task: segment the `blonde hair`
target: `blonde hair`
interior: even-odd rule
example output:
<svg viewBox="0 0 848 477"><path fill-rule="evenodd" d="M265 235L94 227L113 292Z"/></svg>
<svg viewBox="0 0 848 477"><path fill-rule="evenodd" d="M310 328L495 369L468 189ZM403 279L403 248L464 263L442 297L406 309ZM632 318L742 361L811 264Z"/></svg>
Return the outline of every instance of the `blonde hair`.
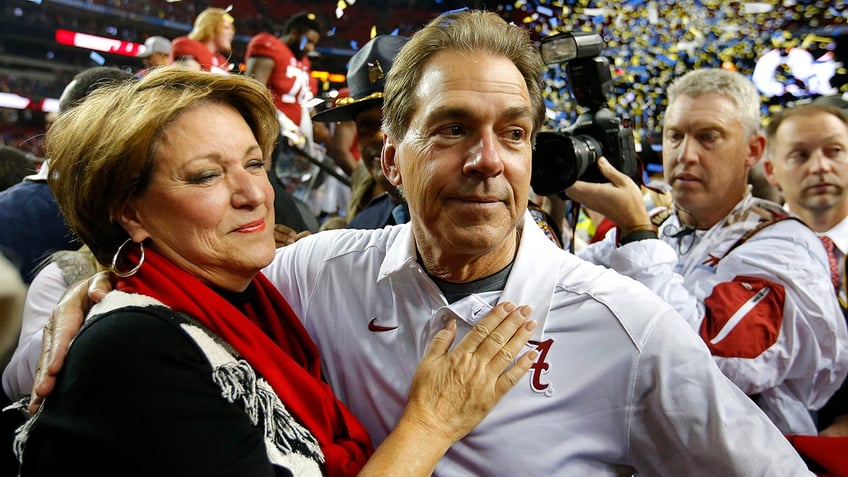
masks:
<svg viewBox="0 0 848 477"><path fill-rule="evenodd" d="M92 93L79 105L59 117L49 130L46 138L50 169L49 184L70 227L91 250L101 263L109 264L118 246L129 237L116 219L127 200L142 195L148 186L163 131L182 113L201 104L218 103L234 106L248 124L263 152L265 159L269 159L279 134L279 126L272 98L266 87L251 77L194 71L178 67L163 67L148 74L141 80L103 87Z"/></svg>
<svg viewBox="0 0 848 477"><path fill-rule="evenodd" d="M384 130L391 136L397 138L403 137L408 128L413 114L417 108L415 94L423 72L432 56L443 50L464 52L471 54L487 53L505 57L512 61L521 74L528 90L534 117L534 135L544 122L545 110L542 76L543 66L540 54L525 29L508 23L495 13L483 11L463 11L443 15L433 20L421 30L415 33L397 55L387 76L384 90L383 123Z"/></svg>
<svg viewBox="0 0 848 477"><path fill-rule="evenodd" d="M205 42L215 37L221 31L221 25L225 22L233 24L235 19L224 9L210 7L202 11L196 18L192 30L187 36L191 39L202 42Z"/></svg>

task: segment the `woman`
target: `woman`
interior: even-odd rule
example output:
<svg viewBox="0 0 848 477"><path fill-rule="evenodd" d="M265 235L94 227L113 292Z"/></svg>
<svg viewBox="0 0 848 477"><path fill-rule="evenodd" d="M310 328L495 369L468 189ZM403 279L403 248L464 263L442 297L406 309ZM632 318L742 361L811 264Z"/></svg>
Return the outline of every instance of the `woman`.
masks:
<svg viewBox="0 0 848 477"><path fill-rule="evenodd" d="M456 329L450 325L436 337L416 374L404 414L391 436L373 453L365 430L321 380L317 349L282 297L259 271L273 260L273 193L264 168L278 134L276 111L265 87L251 78L166 67L133 84L98 89L81 105L61 117L48 133L52 187L69 224L102 264L109 264L118 278L115 290L94 307L70 350L57 387L16 440L24 475L82 474L91 475L355 475L429 475L446 449L471 429L529 367L535 354L527 352L512 368L501 374L529 337L534 323L523 323L526 310L499 307L450 353L446 352Z"/></svg>

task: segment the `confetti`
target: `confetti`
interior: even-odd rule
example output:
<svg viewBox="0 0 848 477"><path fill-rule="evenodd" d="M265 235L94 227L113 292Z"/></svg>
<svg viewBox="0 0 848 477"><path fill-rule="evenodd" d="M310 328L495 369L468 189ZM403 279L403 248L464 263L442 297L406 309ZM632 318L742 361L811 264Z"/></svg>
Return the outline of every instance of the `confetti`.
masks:
<svg viewBox="0 0 848 477"><path fill-rule="evenodd" d="M781 62L769 84L771 95L763 93L763 114L767 115L804 98L819 95L800 79L814 68L832 75L833 92L848 92L848 82L844 65L832 62L825 67L819 64L833 59L835 44L834 38L820 34L823 26L840 27L848 32L848 7L845 3L820 0L765 0L757 2L728 2L716 0L635 0L613 1L575 0L566 1L524 0L497 8L504 17L528 29L536 40L560 31L596 31L608 42L603 54L609 58L613 68L614 91L609 99L609 106L619 117L630 116L637 136L649 135L660 129L662 113L666 105L665 90L672 80L688 71L698 68L722 68L737 71L751 78L760 59L776 50ZM545 74L545 101L548 108L546 128L563 129L572 123L582 111L571 96L563 65L550 65ZM796 52L790 61L789 52L799 47L810 54L806 56Z"/></svg>

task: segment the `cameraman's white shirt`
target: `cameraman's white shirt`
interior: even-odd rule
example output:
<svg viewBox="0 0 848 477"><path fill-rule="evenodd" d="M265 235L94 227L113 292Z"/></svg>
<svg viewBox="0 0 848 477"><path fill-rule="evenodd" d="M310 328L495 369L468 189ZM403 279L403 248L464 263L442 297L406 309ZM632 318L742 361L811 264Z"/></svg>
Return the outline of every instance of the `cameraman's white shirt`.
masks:
<svg viewBox="0 0 848 477"><path fill-rule="evenodd" d="M730 247L759 222L758 210L779 206L753 197L749 194L728 215L733 221L721 221L710 229L678 238L671 237L681 226L675 214L664 222L659 233L661 240L642 240L615 248L615 229L604 240L581 251L580 257L612 268L643 283L674 307L707 342L718 338L704 322L706 316L714 317L717 313L704 303L719 305L727 290L749 286L768 289L769 298L775 298L777 290L783 294L782 306L768 311L778 333L753 356L739 356L745 353L714 357L720 369L745 393L753 396L772 421L786 434L816 435L817 431L809 410L819 409L840 386L848 371L848 332L831 283L826 253L820 241L811 230L796 220L788 219L763 228L729 253ZM762 323L748 322L754 315L750 314L741 319L731 331L740 342L761 339L758 335L768 332Z"/></svg>

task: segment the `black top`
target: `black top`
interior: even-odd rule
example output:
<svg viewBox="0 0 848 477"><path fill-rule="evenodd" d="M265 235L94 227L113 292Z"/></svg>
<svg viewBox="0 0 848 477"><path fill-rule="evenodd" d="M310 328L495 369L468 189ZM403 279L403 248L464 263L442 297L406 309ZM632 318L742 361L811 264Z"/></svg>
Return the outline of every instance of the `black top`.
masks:
<svg viewBox="0 0 848 477"><path fill-rule="evenodd" d="M76 338L68 354L55 390L47 399L26 444L23 468L23 476L43 475L248 476L289 476L292 472L272 465L266 453L262 425L254 425L240 404L230 402L222 396L221 387L212 380L212 366L198 346L180 327L181 319L165 307L129 307L101 315L90 320Z"/></svg>

